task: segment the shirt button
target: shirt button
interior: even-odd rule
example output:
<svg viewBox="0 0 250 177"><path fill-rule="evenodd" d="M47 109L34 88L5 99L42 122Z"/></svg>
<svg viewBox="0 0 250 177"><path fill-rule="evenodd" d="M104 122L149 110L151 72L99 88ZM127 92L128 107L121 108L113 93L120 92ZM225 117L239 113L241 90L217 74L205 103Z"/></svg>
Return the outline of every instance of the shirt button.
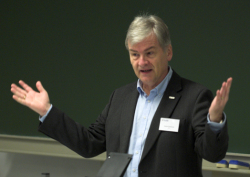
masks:
<svg viewBox="0 0 250 177"><path fill-rule="evenodd" d="M143 119L146 119L146 116L144 116Z"/></svg>
<svg viewBox="0 0 250 177"><path fill-rule="evenodd" d="M136 151L136 154L138 154L138 151Z"/></svg>
<svg viewBox="0 0 250 177"><path fill-rule="evenodd" d="M150 103L150 100L146 101L149 103Z"/></svg>
<svg viewBox="0 0 250 177"><path fill-rule="evenodd" d="M143 134L139 134L140 138L142 135Z"/></svg>
<svg viewBox="0 0 250 177"><path fill-rule="evenodd" d="M137 169L133 169L133 172L137 171L135 170Z"/></svg>

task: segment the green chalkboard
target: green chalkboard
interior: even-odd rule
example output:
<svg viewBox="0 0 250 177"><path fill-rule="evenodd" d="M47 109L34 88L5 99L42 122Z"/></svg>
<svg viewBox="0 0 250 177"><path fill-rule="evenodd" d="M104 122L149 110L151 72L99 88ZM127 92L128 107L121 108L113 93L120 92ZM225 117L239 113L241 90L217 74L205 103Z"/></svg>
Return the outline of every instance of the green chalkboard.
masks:
<svg viewBox="0 0 250 177"><path fill-rule="evenodd" d="M230 139L229 152L250 153L249 127L250 123L249 114L247 110L250 102L250 85L249 81L250 69L250 1L245 0L203 1L139 1L45 1L38 0L34 1L2 1L0 8L0 57L1 61L0 70L1 91L0 108L1 112L0 125L0 134L35 136L44 136L37 132L38 116L27 108L20 105L13 100L10 90L11 83L17 83L20 78L35 88L36 80L41 80L48 93L52 104L64 111L78 122L87 126L95 120L108 101L110 95L114 89L136 80L135 76L129 61L129 57L124 45L125 36L128 27L135 15L146 12L158 15L168 24L171 34L174 55L170 65L182 76L200 83L211 89L215 93L216 89L220 88L222 82L230 76L234 79L229 102L225 110L228 119Z"/></svg>

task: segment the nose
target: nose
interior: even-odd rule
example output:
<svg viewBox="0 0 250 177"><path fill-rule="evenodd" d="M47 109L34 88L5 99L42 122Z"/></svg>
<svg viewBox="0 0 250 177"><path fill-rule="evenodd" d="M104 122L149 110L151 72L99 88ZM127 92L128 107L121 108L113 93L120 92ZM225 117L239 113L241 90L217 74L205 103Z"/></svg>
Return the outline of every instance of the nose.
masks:
<svg viewBox="0 0 250 177"><path fill-rule="evenodd" d="M139 66L144 66L148 64L148 61L144 55L141 55L139 59Z"/></svg>

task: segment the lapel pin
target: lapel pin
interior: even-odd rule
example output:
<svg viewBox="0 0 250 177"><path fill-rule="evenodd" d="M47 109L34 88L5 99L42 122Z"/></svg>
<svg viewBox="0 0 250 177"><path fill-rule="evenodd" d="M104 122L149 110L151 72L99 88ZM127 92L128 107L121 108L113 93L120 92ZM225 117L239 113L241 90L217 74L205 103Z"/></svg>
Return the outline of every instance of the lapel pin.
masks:
<svg viewBox="0 0 250 177"><path fill-rule="evenodd" d="M169 96L169 99L175 99L175 97L173 96Z"/></svg>

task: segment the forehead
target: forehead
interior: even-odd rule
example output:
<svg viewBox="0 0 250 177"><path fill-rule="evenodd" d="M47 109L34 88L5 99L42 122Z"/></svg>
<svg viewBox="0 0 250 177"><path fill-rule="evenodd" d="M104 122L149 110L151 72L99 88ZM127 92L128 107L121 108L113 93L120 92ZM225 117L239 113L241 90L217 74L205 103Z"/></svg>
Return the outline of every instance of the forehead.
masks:
<svg viewBox="0 0 250 177"><path fill-rule="evenodd" d="M146 37L141 41L132 45L131 45L129 41L128 42L128 47L130 51L133 50L131 51L136 51L141 52L139 51L144 51L150 48L156 48L160 47L160 46L155 34L150 34L150 35Z"/></svg>

